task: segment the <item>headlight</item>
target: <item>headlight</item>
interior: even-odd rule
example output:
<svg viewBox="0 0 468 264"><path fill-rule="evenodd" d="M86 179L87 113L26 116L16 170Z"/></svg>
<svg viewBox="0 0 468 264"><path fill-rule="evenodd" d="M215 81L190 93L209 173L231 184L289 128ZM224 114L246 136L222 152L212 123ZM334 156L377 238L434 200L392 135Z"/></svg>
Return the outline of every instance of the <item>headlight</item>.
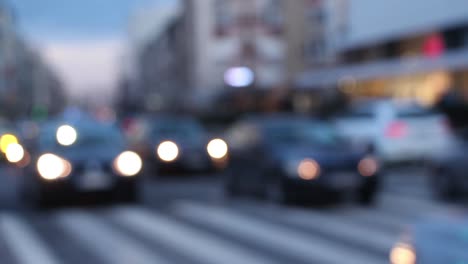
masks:
<svg viewBox="0 0 468 264"><path fill-rule="evenodd" d="M179 155L179 149L177 145L173 142L169 141L165 141L160 144L157 149L157 153L160 159L166 162L171 162L175 160L176 160Z"/></svg>
<svg viewBox="0 0 468 264"><path fill-rule="evenodd" d="M318 163L314 160L310 159L303 159L299 164L297 170L297 172L300 178L304 180L313 180L319 177L320 173L320 167Z"/></svg>
<svg viewBox="0 0 468 264"><path fill-rule="evenodd" d="M6 150L6 157L9 162L13 163L17 163L21 161L24 158L25 154L24 148L19 144L15 143L13 143L8 146Z"/></svg>
<svg viewBox="0 0 468 264"><path fill-rule="evenodd" d="M63 125L58 128L56 134L56 138L58 143L64 146L70 146L74 144L76 142L77 138L77 131L71 126L67 125Z"/></svg>
<svg viewBox="0 0 468 264"><path fill-rule="evenodd" d="M416 263L416 259L417 257L414 249L411 245L404 243L399 243L391 250L390 257L390 263L393 264L414 264Z"/></svg>
<svg viewBox="0 0 468 264"><path fill-rule="evenodd" d="M361 175L365 177L369 177L373 176L378 172L379 168L379 164L377 160L375 158L371 157L365 157L367 158L363 158L358 164L358 170Z"/></svg>
<svg viewBox="0 0 468 264"><path fill-rule="evenodd" d="M5 134L0 137L0 150L4 153L6 153L7 149L10 144L18 144L19 141L18 141L17 137L11 134Z"/></svg>
<svg viewBox="0 0 468 264"><path fill-rule="evenodd" d="M228 153L228 146L226 142L221 139L214 139L210 141L207 146L207 151L210 156L215 159L221 159L225 157Z"/></svg>
<svg viewBox="0 0 468 264"><path fill-rule="evenodd" d="M43 179L50 180L56 180L60 178L64 178L70 175L72 170L71 163L66 160L56 155L52 154L44 154L38 159L37 164L37 168L38 172Z"/></svg>
<svg viewBox="0 0 468 264"><path fill-rule="evenodd" d="M114 167L117 172L121 175L127 177L131 177L136 175L141 171L143 164L142 160L139 156L139 155L135 153L130 151L128 151L121 153L114 161Z"/></svg>
<svg viewBox="0 0 468 264"><path fill-rule="evenodd" d="M316 179L320 176L320 172L321 172L320 166L315 160L311 159L302 159L304 160L299 160L297 161L293 160L289 161L286 165L286 172L289 177L297 178L298 177L304 180L312 180Z"/></svg>

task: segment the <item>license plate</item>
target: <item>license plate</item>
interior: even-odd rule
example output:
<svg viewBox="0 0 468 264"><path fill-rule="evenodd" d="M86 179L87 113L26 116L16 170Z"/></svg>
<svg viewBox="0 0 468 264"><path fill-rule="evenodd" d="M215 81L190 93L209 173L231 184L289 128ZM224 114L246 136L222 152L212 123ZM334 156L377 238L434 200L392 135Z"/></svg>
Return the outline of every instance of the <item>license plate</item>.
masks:
<svg viewBox="0 0 468 264"><path fill-rule="evenodd" d="M332 186L336 188L350 188L355 187L358 183L358 179L353 175L349 173L337 173L330 175L330 181L329 181Z"/></svg>
<svg viewBox="0 0 468 264"><path fill-rule="evenodd" d="M191 168L195 169L202 168L203 166L203 157L199 155L192 155L194 156L190 156L187 160L187 165Z"/></svg>
<svg viewBox="0 0 468 264"><path fill-rule="evenodd" d="M88 172L82 175L79 182L79 189L83 191L94 191L105 190L111 188L113 184L112 178L108 175L102 172L98 171L91 171L93 172Z"/></svg>

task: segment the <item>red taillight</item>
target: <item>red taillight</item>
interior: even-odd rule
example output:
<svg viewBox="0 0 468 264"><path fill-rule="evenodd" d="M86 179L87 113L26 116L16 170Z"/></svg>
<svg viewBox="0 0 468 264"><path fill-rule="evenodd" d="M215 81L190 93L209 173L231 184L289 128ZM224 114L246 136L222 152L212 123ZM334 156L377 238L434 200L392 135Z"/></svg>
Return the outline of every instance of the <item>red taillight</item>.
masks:
<svg viewBox="0 0 468 264"><path fill-rule="evenodd" d="M388 127L385 133L386 137L391 138L399 138L403 137L407 134L408 130L407 124L403 122L392 122Z"/></svg>

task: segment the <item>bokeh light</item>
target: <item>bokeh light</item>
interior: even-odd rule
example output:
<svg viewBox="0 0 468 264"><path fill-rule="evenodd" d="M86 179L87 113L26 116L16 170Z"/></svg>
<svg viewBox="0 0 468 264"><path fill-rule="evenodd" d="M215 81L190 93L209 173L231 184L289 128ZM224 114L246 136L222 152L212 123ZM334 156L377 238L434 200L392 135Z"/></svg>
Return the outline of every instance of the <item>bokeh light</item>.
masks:
<svg viewBox="0 0 468 264"><path fill-rule="evenodd" d="M2 136L1 135L0 142L0 150L4 153L6 153L7 149L10 144L18 144L18 140L17 137L11 134L6 134Z"/></svg>
<svg viewBox="0 0 468 264"><path fill-rule="evenodd" d="M225 157L228 153L228 146L226 142L224 140L220 139L212 139L207 146L207 151L210 156L215 159L221 159Z"/></svg>
<svg viewBox="0 0 468 264"><path fill-rule="evenodd" d="M408 245L404 244L397 244L392 250L390 254L390 263L393 264L416 264L416 255L412 247Z"/></svg>
<svg viewBox="0 0 468 264"><path fill-rule="evenodd" d="M378 172L379 166L379 165L376 159L371 157L366 157L359 162L358 166L358 170L361 175L365 177L369 177L373 176Z"/></svg>
<svg viewBox="0 0 468 264"><path fill-rule="evenodd" d="M304 159L306 160L301 161L298 167L298 173L299 177L305 180L313 180L319 177L320 171L320 167L318 163L314 160L308 159Z"/></svg>
<svg viewBox="0 0 468 264"><path fill-rule="evenodd" d="M134 176L138 174L141 170L143 166L143 163L139 155L135 153L130 151L126 151L121 154L115 159L114 163L114 167L117 171L117 172L123 176L128 177Z"/></svg>
<svg viewBox="0 0 468 264"><path fill-rule="evenodd" d="M78 136L76 130L72 126L66 125L62 125L64 126L60 126L57 130L56 137L58 143L64 146L69 146L73 145L76 141Z"/></svg>
<svg viewBox="0 0 468 264"><path fill-rule="evenodd" d="M173 142L169 141L165 141L160 144L157 149L157 153L160 159L166 162L171 162L177 159L177 158L179 154L179 149L177 145Z"/></svg>
<svg viewBox="0 0 468 264"><path fill-rule="evenodd" d="M25 153L24 149L21 145L16 143L11 143L13 144L9 144L6 150L6 157L8 161L12 163L16 163L20 161L24 158Z"/></svg>
<svg viewBox="0 0 468 264"><path fill-rule="evenodd" d="M50 180L56 180L60 178L64 178L70 175L72 170L71 164L67 161L53 154L44 154L38 159L37 164L37 169L40 175L43 179Z"/></svg>

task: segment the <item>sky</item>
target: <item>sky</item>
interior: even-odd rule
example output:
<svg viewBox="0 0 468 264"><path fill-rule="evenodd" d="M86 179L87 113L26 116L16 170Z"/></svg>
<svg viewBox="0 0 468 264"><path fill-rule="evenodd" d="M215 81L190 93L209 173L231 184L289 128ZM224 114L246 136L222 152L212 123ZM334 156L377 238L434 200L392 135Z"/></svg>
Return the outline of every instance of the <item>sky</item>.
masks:
<svg viewBox="0 0 468 264"><path fill-rule="evenodd" d="M70 95L79 96L99 88L102 93L110 92L115 85L116 77L120 69L122 50L124 46L128 19L131 13L136 10L172 1L170 0L81 0L77 1L57 0L9 0L15 11L20 31L23 36L37 47L47 62L59 75L66 85Z"/></svg>

